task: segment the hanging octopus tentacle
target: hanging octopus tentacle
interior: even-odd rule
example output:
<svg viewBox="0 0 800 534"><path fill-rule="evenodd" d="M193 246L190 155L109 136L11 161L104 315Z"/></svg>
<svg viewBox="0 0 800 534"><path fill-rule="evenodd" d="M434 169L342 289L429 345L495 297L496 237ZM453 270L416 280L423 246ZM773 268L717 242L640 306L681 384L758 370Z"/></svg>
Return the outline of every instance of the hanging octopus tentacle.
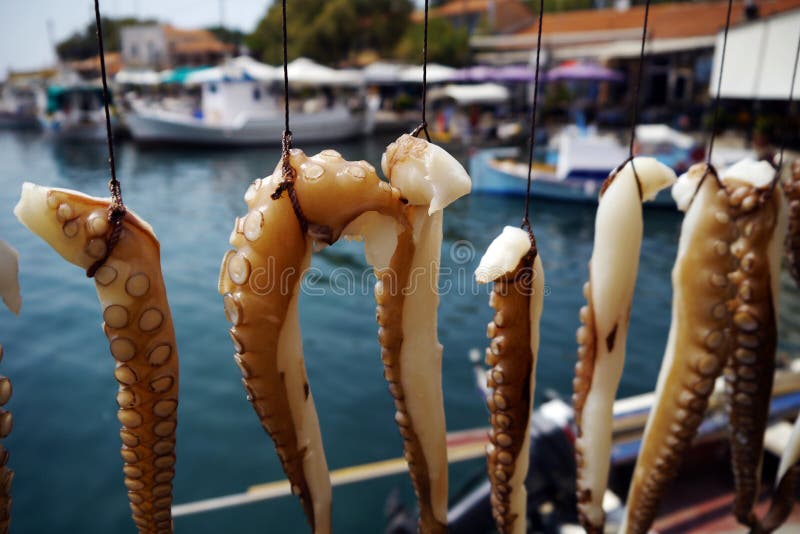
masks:
<svg viewBox="0 0 800 534"><path fill-rule="evenodd" d="M727 276L733 261L729 245L735 237L726 191L705 164L696 164L672 188L678 208L685 212L676 261L672 272L673 300L671 328L658 380L653 407L647 421L626 504L626 517L619 532L645 534L655 519L660 501L669 482L674 478L703 418L716 378L720 375L730 353L730 313L727 304L733 294Z"/></svg>
<svg viewBox="0 0 800 534"><path fill-rule="evenodd" d="M773 532L785 522L791 512L795 502L798 479L800 475L800 415L796 420L789 441L782 454L776 478L776 485L769 510L765 516L759 520L758 525L753 531L764 533ZM800 161L795 161L788 181L783 184L784 192L787 200L788 230L785 242L785 252L788 262L790 271L796 283L800 288Z"/></svg>
<svg viewBox="0 0 800 534"><path fill-rule="evenodd" d="M442 239L443 209L458 198L470 192L471 184L468 174L458 161L440 147L409 135L403 135L388 146L382 159L382 170L393 185L399 189L407 206L406 211L413 235L414 253L410 266L410 277L404 291L401 319L404 336L390 368L384 368L392 389L401 386L403 399L399 403L396 391L392 391L398 410L397 421L405 441L405 450L420 509L420 531L424 533L445 532L447 519L448 471L445 419L441 377L442 349L437 333L438 279ZM373 253L369 263L386 265L389 259ZM406 436L411 435L419 441L417 446Z"/></svg>
<svg viewBox="0 0 800 534"><path fill-rule="evenodd" d="M525 481L528 471L530 440L530 421L535 385L535 373L539 341L539 323L543 307L544 277L541 260L526 231L518 228L506 227L501 235L492 242L475 273L478 283L495 282L489 303L495 310L494 318L487 326L487 335L492 341L486 352L486 363L492 367L487 373L487 384L493 391L487 402L491 417L490 443L487 447L487 469L492 488L491 499L492 511L498 531L504 534L524 534L527 529L527 496Z"/></svg>
<svg viewBox="0 0 800 534"><path fill-rule="evenodd" d="M657 193L674 182L675 176L672 170L651 158L636 158L606 180L602 189L596 217L594 247L589 266L589 281L583 288L588 304L579 311L583 325L577 332L579 358L575 367L573 402L578 435L575 442L577 471L576 489L580 522L588 532L602 532L605 522L602 501L607 485L611 447L611 425L613 417L613 404L624 364L626 340L643 230L642 202L654 198Z"/></svg>
<svg viewBox="0 0 800 534"><path fill-rule="evenodd" d="M159 244L150 225L129 211L122 224L118 243L94 276L98 297L103 309L104 331L110 342L110 351L116 362L114 375L120 387L117 394L118 418L123 427L120 432L125 479L133 519L141 533L171 533L172 482L175 472L175 438L178 398L178 357L173 326L160 266ZM23 224L49 244L68 261L86 269L106 255L108 238L112 230L107 219L109 200L90 197L74 191L48 188L26 183L14 213Z"/></svg>
<svg viewBox="0 0 800 534"><path fill-rule="evenodd" d="M328 245L338 240L347 226L365 213L377 212L400 225L408 226L398 190L379 180L372 166L365 162L347 162L335 151L327 150L309 158L299 149L290 152L290 164L297 176L293 184L295 199L307 221L308 234L304 234L290 196L272 195L282 182L283 173L280 163L272 176L255 182L244 195L249 210L246 216L237 220L230 241L236 250L228 252L222 262L219 285L227 318L232 324L230 331L236 353L234 357L242 373L245 390L263 426L272 439L293 491L300 499L312 530L317 533L330 532L331 486L315 407L305 369L298 313L299 288L304 273L309 266L313 240ZM414 251L404 248L400 260Z"/></svg>
<svg viewBox="0 0 800 534"><path fill-rule="evenodd" d="M781 188L770 189L770 183L775 171L765 162L743 161L725 171L722 176L723 183L727 189L730 208L739 237L730 245L738 267L728 275L737 292L731 303L735 346L724 373L730 420L730 436L732 461L736 490L734 513L739 522L750 527L756 527L756 518L753 511L760 487L764 435L768 418L774 373L777 342L777 311L779 292L779 279L786 224L786 212L783 194Z"/></svg>
<svg viewBox="0 0 800 534"><path fill-rule="evenodd" d="M796 500L798 479L800 481L800 417L796 418L789 440L782 453L776 477L776 482L770 506L764 517L760 519L751 532L762 534L772 532L780 527L790 515Z"/></svg>
<svg viewBox="0 0 800 534"><path fill-rule="evenodd" d="M784 191L788 204L788 230L785 248L789 269L796 283L800 288L800 160L794 162L791 174L788 180L783 185Z"/></svg>
<svg viewBox="0 0 800 534"><path fill-rule="evenodd" d="M21 306L21 300L18 279L18 256L16 251L0 239L0 297L13 314L19 314ZM11 515L11 489L14 473L8 466L9 454L6 448L0 442L0 534L5 534L9 530ZM0 408L0 440L4 439L10 434L13 424L12 414L4 408ZM10 381L7 377L0 375L0 406L5 406L10 399L12 392L12 386ZM0 363L3 358L3 347L0 343Z"/></svg>

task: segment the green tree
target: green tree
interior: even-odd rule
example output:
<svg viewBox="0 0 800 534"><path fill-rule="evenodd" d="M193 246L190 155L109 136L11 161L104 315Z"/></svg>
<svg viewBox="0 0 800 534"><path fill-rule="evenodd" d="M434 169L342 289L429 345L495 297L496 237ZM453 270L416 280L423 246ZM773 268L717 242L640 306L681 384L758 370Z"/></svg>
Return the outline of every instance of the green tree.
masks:
<svg viewBox="0 0 800 534"><path fill-rule="evenodd" d="M413 9L413 0L294 0L287 3L288 56L291 60L302 55L327 64L335 64L348 59L361 51L373 50L380 54L391 52L409 24L409 17ZM257 26L256 30L245 38L245 43L261 60L275 65L282 62L281 4L275 1Z"/></svg>
<svg viewBox="0 0 800 534"><path fill-rule="evenodd" d="M213 34L220 41L228 44L239 45L243 43L245 37L245 33L239 30L221 26L213 26L206 28L206 29Z"/></svg>
<svg viewBox="0 0 800 534"><path fill-rule="evenodd" d="M56 45L57 54L61 60L80 60L89 58L98 55L97 38L95 23L91 22L81 31L77 31ZM134 18L113 19L102 17L104 48L107 52L120 50L120 38L121 28L131 25L153 23L153 20L142 20Z"/></svg>
<svg viewBox="0 0 800 534"><path fill-rule="evenodd" d="M468 63L470 52L468 31L464 28L456 28L448 21L444 19L430 19L429 24L428 53L428 61L454 66L462 66ZM424 36L424 28L422 24L415 24L406 32L396 48L396 56L400 59L414 63L421 63L422 57L422 47Z"/></svg>

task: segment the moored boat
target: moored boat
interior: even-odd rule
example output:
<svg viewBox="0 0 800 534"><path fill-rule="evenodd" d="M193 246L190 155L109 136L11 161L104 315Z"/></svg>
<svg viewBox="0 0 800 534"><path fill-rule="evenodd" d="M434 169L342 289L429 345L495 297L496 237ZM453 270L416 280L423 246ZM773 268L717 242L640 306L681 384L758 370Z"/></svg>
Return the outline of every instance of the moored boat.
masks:
<svg viewBox="0 0 800 534"><path fill-rule="evenodd" d="M106 127L103 106L103 95L101 86L78 84L76 85L52 85L47 88L47 105L39 120L46 133L54 139L66 141L104 140L106 136ZM112 129L116 129L118 125L117 117L112 114L111 121Z"/></svg>

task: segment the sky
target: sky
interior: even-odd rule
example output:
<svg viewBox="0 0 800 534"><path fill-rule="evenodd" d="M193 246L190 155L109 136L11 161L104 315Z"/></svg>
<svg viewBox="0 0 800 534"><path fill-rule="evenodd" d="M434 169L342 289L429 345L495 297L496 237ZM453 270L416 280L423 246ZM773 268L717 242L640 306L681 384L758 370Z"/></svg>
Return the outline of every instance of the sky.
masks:
<svg viewBox="0 0 800 534"><path fill-rule="evenodd" d="M93 0L0 0L0 79L4 79L8 69L19 70L37 69L54 63L55 55L48 30L48 23L52 28L52 39L56 43L94 21ZM143 18L153 18L187 28L215 25L219 23L221 12L225 24L248 32L253 30L273 0L100 0L101 14L111 17L136 16Z"/></svg>

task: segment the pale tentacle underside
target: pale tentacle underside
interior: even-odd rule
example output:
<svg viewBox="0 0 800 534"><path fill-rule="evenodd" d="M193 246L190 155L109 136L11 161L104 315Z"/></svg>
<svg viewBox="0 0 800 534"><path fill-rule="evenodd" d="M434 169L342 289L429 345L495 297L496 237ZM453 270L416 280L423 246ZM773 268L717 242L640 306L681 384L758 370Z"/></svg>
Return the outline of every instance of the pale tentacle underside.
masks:
<svg viewBox="0 0 800 534"><path fill-rule="evenodd" d="M18 314L21 306L21 300L18 279L18 255L16 251L0 239L0 297L12 313ZM0 443L0 534L7 533L10 525L10 517L12 501L11 496L11 489L14 473L8 466L9 453L4 446ZM0 440L6 438L12 430L13 422L12 413L0 407ZM0 375L0 406L4 406L10 399L12 392L11 382L7 377ZM0 362L3 357L3 347L0 343Z"/></svg>
<svg viewBox="0 0 800 534"><path fill-rule="evenodd" d="M524 534L527 530L527 496L525 481L528 472L530 439L530 421L535 385L535 373L539 341L539 323L543 307L544 277L541 261L526 232L518 228L506 227L501 235L492 242L475 273L479 283L495 282L489 303L495 310L494 319L487 325L487 336L492 340L486 352L486 363L492 367L487 373L487 384L493 391L487 402L491 417L490 443L487 447L487 469L492 488L490 500L494 519L499 532L506 534Z"/></svg>
<svg viewBox="0 0 800 534"><path fill-rule="evenodd" d="M387 361L387 350L383 351L385 371L398 412L396 418L404 438L405 453L417 495L420 512L419 530L424 533L445 532L447 516L448 470L445 421L441 374L442 350L437 334L438 280L442 239L443 209L458 198L469 193L471 186L470 178L459 162L440 147L409 135L403 135L387 147L382 160L382 169L392 185L398 188L408 203L407 212L413 235L414 254L410 266L410 278L404 292L401 320L404 337L392 359ZM382 311L389 308L379 303L378 313L383 333ZM379 259L379 264L386 264L387 258ZM380 282L380 273L378 287L386 286ZM376 288L376 299L381 292Z"/></svg>
<svg viewBox="0 0 800 534"><path fill-rule="evenodd" d="M577 428L576 449L577 476L576 485L579 519L588 532L601 532L605 522L602 501L607 486L611 445L611 428L614 400L624 364L626 340L643 230L642 201L652 199L660 190L674 182L676 176L669 168L651 158L635 158L607 180L603 187L596 215L594 247L589 266L589 281L583 289L588 304L581 309L580 316L583 326L576 332L579 349L575 372L573 401Z"/></svg>
<svg viewBox="0 0 800 534"><path fill-rule="evenodd" d="M119 241L104 264L97 271L94 278L99 299L103 309L104 331L110 342L110 351L116 362L114 375L119 385L117 397L119 422L124 426L121 430L123 469L133 519L141 533L171 533L172 482L175 471L175 438L178 398L178 357L173 325L161 271L159 244L150 226L130 210L124 219ZM63 189L52 189L25 183L15 213L22 223L49 244L68 261L84 269L104 257L111 229L107 217L110 201Z"/></svg>
<svg viewBox="0 0 800 534"><path fill-rule="evenodd" d="M775 171L768 163L744 160L724 172L721 178L728 192L729 203L738 236L730 248L736 260L736 267L728 276L737 291L731 304L735 345L724 372L730 420L730 435L732 462L736 488L734 513L738 521L751 527L756 527L757 523L753 510L760 487L764 433L766 429L774 373L777 342L777 315L779 292L779 279L787 221L784 195L780 188L770 189L770 183Z"/></svg>
<svg viewBox="0 0 800 534"><path fill-rule="evenodd" d="M727 303L734 294L727 277L733 262L730 245L735 236L726 190L720 186L715 176L707 171L706 164L697 164L673 186L673 193L679 208L686 212L682 226L678 253L672 273L673 297L671 328L657 384L654 405L648 418L627 500L625 520L620 531L624 533L646 533L655 518L661 498L669 482L674 478L703 418L715 380L721 373L731 350L730 331L730 313Z"/></svg>

